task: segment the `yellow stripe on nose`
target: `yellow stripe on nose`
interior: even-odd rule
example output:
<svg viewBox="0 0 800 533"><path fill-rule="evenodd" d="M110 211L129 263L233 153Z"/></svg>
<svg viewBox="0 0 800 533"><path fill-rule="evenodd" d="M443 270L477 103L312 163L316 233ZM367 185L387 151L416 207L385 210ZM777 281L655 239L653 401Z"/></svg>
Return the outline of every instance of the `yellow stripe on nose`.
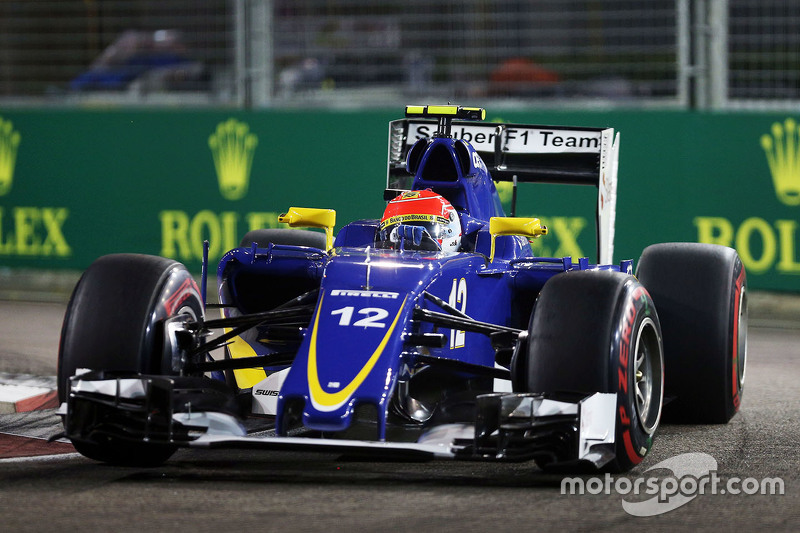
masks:
<svg viewBox="0 0 800 533"><path fill-rule="evenodd" d="M313 327L310 341L307 374L310 394L312 402L316 408L322 411L333 411L342 406L363 383L381 356L396 326L407 299L405 298L387 332L373 353L354 378L342 389L334 393L324 391L319 381L317 365L317 335L319 319L321 312L324 293L321 297Z"/></svg>

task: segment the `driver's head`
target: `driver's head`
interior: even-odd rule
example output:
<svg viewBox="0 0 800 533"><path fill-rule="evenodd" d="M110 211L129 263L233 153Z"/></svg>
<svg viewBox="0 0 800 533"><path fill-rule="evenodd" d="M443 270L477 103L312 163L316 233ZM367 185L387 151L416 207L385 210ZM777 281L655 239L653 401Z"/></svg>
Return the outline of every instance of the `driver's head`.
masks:
<svg viewBox="0 0 800 533"><path fill-rule="evenodd" d="M407 191L390 201L385 210L379 228L380 240L393 247L399 248L402 241L405 249L413 249L452 252L458 251L461 243L461 225L457 212L445 198L429 190Z"/></svg>

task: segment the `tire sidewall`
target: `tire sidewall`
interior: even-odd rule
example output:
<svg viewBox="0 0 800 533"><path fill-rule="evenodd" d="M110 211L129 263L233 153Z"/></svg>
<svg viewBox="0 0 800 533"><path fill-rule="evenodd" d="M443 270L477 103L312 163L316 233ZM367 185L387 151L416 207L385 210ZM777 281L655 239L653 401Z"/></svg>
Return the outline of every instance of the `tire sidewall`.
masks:
<svg viewBox="0 0 800 533"><path fill-rule="evenodd" d="M740 350L738 339L741 327L747 328L747 324L739 324L740 305L746 306L747 290L747 283L745 269L737 253L734 263L732 275L732 289L730 299L729 327L730 335L730 349L726 352L731 355L728 358L726 384L727 395L726 407L729 420L739 409L742 401L744 380L740 384L738 368L740 358L744 358L743 365L746 361L746 337L744 350Z"/></svg>
<svg viewBox="0 0 800 533"><path fill-rule="evenodd" d="M162 342L164 337L164 321L168 318L183 314L190 316L194 320L202 319L204 315L204 308L200 291L193 277L185 268L178 264L168 274L160 289L155 292L148 324L145 331L145 337L141 349L141 359L143 366L150 367L142 372L155 373L165 375L173 375L177 373L172 367L172 362L164 351Z"/></svg>
<svg viewBox="0 0 800 533"><path fill-rule="evenodd" d="M616 434L617 450L614 470L627 470L640 463L652 447L653 439L658 422L649 433L644 428L637 413L635 394L636 380L635 371L636 346L637 338L644 326L651 321L658 337L659 351L663 354L660 326L654 304L646 289L639 283L631 280L626 285L616 312L617 326L612 338L609 369L609 390L617 393ZM658 398L654 398L650 401L657 401L659 412L663 399L663 357L660 357L661 364L658 374Z"/></svg>

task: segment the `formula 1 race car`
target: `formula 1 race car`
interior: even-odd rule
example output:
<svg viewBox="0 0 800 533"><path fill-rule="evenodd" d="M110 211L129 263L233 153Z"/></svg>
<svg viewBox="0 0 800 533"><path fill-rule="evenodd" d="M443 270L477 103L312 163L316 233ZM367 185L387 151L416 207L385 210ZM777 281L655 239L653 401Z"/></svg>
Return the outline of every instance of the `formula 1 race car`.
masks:
<svg viewBox="0 0 800 533"><path fill-rule="evenodd" d="M391 122L385 212L381 219L353 221L334 234L334 210L291 207L279 220L294 228L253 230L218 262L218 303L207 302L208 258L204 262L199 286L184 266L166 258L129 254L102 256L85 272L74 291L65 316L59 352L58 382L66 435L83 456L116 464L151 465L166 461L178 447L206 448L227 447L324 451L424 459L532 460L541 468L565 471L589 468L623 472L637 465L650 450L662 415L683 423L726 423L740 407L745 372L747 328L746 278L742 263L733 249L693 243L654 244L643 251L634 277L631 259L612 264L619 138L612 129L580 128L484 123L484 109L449 106L407 106L405 119ZM597 186L597 263L586 259L534 257L528 239L547 238L548 229L536 218L506 217L494 181L559 183ZM222 318L207 316L217 307Z"/></svg>

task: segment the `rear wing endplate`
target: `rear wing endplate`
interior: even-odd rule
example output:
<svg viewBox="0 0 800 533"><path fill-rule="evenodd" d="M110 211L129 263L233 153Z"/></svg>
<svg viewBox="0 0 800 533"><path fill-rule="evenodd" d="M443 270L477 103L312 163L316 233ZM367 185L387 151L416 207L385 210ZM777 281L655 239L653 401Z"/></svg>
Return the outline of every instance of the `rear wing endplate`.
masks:
<svg viewBox="0 0 800 533"><path fill-rule="evenodd" d="M597 209L598 264L612 264L616 208L619 135L611 128L592 128L453 121L451 131L451 137L469 142L480 155L494 180L501 181L593 185L598 188ZM418 139L432 136L436 129L436 121L412 118L390 121L387 189L409 189L412 178L405 169L407 153Z"/></svg>

